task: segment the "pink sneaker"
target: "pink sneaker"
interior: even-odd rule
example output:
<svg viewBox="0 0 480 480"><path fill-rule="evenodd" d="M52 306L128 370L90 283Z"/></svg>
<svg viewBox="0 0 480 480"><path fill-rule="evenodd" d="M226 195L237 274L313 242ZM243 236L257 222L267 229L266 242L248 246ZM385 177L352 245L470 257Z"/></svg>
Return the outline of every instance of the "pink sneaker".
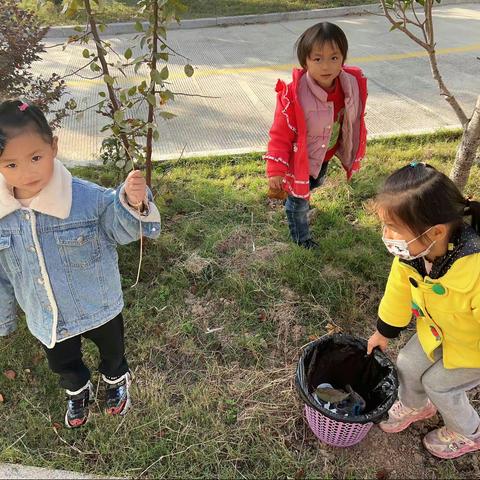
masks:
<svg viewBox="0 0 480 480"><path fill-rule="evenodd" d="M380 423L379 426L385 433L397 433L407 428L412 423L432 417L436 414L437 410L435 406L428 400L426 406L420 409L413 409L406 406L400 401L398 400L393 405L388 412L389 416L388 420Z"/></svg>
<svg viewBox="0 0 480 480"><path fill-rule="evenodd" d="M443 427L429 432L423 439L424 447L432 454L443 459L451 459L456 458L473 451L480 450L480 435L476 435L475 439L469 438L459 433L453 432L445 427Z"/></svg>

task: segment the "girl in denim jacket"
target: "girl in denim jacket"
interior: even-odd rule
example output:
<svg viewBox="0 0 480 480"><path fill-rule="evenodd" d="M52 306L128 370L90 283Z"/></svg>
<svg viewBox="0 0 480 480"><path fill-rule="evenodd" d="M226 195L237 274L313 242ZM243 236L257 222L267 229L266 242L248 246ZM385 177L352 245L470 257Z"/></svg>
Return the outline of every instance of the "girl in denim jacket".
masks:
<svg viewBox="0 0 480 480"><path fill-rule="evenodd" d="M345 33L337 26L326 21L308 28L297 41L297 56L302 69L293 69L293 81L288 85L279 79L276 87L277 95L277 104L268 147L264 158L267 162L267 175L271 197L282 198L287 197L285 208L292 240L305 248L314 248L319 245L311 239L308 222L310 191L322 185L326 177L329 160L335 155L340 159L348 178L360 168L360 161L365 154L366 142L366 131L364 116L367 93L366 79L359 68L344 65L347 56L348 44Z"/></svg>
<svg viewBox="0 0 480 480"><path fill-rule="evenodd" d="M60 375L60 385L67 390L66 426L72 428L84 425L88 418L89 404L93 399L93 390L88 369L82 361L81 337L89 338L98 346L100 357L99 369L106 384L106 413L113 415L124 415L130 406L129 388L131 379L124 351L123 301L116 248L117 243L126 244L140 238L139 219L145 236L156 238L160 232L160 217L140 172L132 171L118 190L107 189L72 176L56 158L58 141L41 111L35 106L19 101L6 101L0 105L0 335L4 336L16 329L16 302L25 313L29 330L42 344L52 371Z"/></svg>

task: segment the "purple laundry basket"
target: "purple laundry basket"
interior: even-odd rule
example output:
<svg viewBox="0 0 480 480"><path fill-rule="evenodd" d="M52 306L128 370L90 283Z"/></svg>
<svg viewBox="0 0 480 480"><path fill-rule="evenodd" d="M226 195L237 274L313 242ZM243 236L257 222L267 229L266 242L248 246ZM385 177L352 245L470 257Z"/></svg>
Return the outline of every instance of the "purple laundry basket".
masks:
<svg viewBox="0 0 480 480"><path fill-rule="evenodd" d="M306 346L298 363L295 379L298 393L305 403L304 411L307 422L312 431L321 442L338 447L347 447L355 445L365 438L372 426L387 417L388 410L396 400L398 388L398 380L395 366L379 349L375 349L371 355L366 355L367 342L363 339L343 334L335 334L324 336ZM346 385L351 385L353 389L363 397L366 402L365 411L355 416L346 416L326 408L313 392L320 383L329 383L336 388L342 388Z"/></svg>
<svg viewBox="0 0 480 480"><path fill-rule="evenodd" d="M337 447L349 447L358 443L363 440L373 425L373 422L363 424L357 423L345 423L331 419L312 408L306 405L304 410L308 425L317 438L323 443Z"/></svg>

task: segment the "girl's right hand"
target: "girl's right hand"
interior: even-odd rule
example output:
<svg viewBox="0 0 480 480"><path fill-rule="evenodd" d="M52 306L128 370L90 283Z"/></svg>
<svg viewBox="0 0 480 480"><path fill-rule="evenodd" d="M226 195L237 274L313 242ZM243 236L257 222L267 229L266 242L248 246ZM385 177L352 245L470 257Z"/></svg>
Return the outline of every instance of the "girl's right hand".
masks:
<svg viewBox="0 0 480 480"><path fill-rule="evenodd" d="M283 181L283 177L281 176L273 176L268 178L268 183L269 189L274 191L277 190L282 190Z"/></svg>
<svg viewBox="0 0 480 480"><path fill-rule="evenodd" d="M367 348L367 354L369 355L375 347L380 347L383 353L386 349L388 345L389 339L381 334L377 331L368 339Z"/></svg>

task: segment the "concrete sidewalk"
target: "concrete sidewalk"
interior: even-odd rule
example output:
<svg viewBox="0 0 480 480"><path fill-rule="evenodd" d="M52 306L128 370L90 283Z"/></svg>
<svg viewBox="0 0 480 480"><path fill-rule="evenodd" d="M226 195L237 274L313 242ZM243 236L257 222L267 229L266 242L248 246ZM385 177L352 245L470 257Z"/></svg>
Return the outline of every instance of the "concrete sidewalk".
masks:
<svg viewBox="0 0 480 480"><path fill-rule="evenodd" d="M74 480L79 479L105 479L106 477L88 475L70 471L47 469L48 468L31 467L13 464L0 464L0 478L3 479L70 479Z"/></svg>
<svg viewBox="0 0 480 480"><path fill-rule="evenodd" d="M166 108L179 116L169 121L159 120L161 139L155 146L154 155L156 159L177 158L184 148L184 156L236 153L265 150L275 106L274 88L277 78L288 80L296 60L293 48L294 42L303 31L318 20L309 19L262 24L169 31L168 41L172 48L189 58L196 71L192 78L184 77L182 58L173 55L169 66L172 91L182 93ZM346 31L350 46L348 63L362 67L369 80L369 96L366 118L370 136L431 131L439 128L459 126L458 120L448 104L439 95L424 51L399 31L389 32L390 24L382 17L373 15L335 17L329 20L338 24ZM447 85L470 114L479 91L480 62L476 59L480 54L480 6L478 2L439 7L435 11L435 26L439 66ZM81 120L68 119L60 133L60 158L68 164L89 163L97 159L102 137L99 133L104 121L90 109ZM49 49L44 61L36 64L37 72L46 74L56 72L62 75L75 70L84 63L81 53L85 46L70 46L64 51L59 47ZM99 101L98 92L104 88L102 79L90 80L75 78L68 82L71 92L81 108ZM131 35L118 35L108 39L121 53L131 45ZM128 72L137 83L146 75L141 70L138 75ZM120 86L131 85L130 81L119 77ZM50 45L58 44L58 39L48 39Z"/></svg>

